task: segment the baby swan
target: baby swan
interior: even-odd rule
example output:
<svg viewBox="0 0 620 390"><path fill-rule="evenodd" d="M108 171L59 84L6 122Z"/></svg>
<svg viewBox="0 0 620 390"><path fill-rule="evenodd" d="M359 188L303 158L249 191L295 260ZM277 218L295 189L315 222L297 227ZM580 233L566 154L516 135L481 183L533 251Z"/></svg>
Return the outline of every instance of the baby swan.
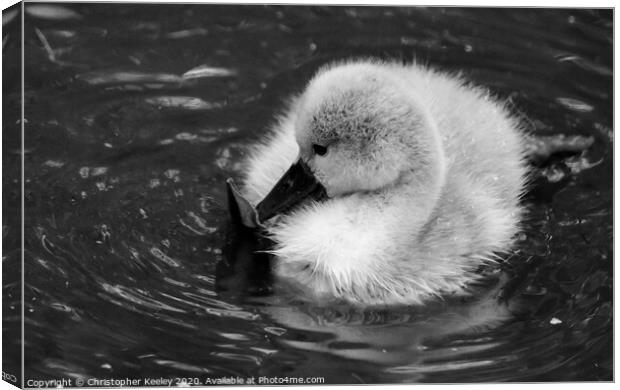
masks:
<svg viewBox="0 0 620 390"><path fill-rule="evenodd" d="M266 142L257 146L248 160L242 193L256 209L266 231L275 243L275 276L301 289L305 295L320 299L337 299L363 305L420 304L433 297L449 294L467 294L467 283L477 280L476 270L495 256L510 250L522 213L520 199L526 179L523 138L517 120L485 91L465 84L463 80L421 66L369 61L355 61L325 66L312 78L304 92L294 99Z"/></svg>

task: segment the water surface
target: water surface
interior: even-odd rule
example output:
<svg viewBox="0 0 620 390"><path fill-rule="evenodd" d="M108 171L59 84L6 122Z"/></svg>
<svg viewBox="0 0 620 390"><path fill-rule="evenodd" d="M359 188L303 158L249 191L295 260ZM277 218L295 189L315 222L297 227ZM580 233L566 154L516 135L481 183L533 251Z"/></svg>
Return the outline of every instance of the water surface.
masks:
<svg viewBox="0 0 620 390"><path fill-rule="evenodd" d="M607 10L407 8L71 4L64 8L31 8L25 17L25 379L185 377L205 379L226 376L323 376L326 383L356 383L608 380L612 379L612 12ZM355 55L423 61L448 71L460 72L508 102L535 136L579 135L592 138L593 144L584 151L557 154L533 166L533 187L525 199L529 212L516 251L474 299L461 302L446 301L415 309L356 310L346 307L319 308L286 299L270 290L263 263L248 258L248 244L234 239L229 230L224 180L238 176L247 146L264 135L289 93L298 92L320 64ZM18 356L19 338L20 199L19 186L19 92L4 96L3 245L5 362ZM3 56L19 56L17 17L6 24ZM4 82L18 87L19 66L5 66Z"/></svg>

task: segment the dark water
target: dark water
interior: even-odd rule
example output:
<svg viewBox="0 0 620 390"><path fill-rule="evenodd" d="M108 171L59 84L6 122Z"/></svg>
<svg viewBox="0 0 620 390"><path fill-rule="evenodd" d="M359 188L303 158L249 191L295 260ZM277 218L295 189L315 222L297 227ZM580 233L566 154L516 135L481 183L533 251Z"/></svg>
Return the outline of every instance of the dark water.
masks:
<svg viewBox="0 0 620 390"><path fill-rule="evenodd" d="M326 383L612 380L612 13L608 10L300 7L73 4L67 9L31 9L25 21L25 379L183 377L204 379L225 376L323 376ZM438 302L426 308L355 310L346 307L320 308L293 302L271 291L248 257L247 244L230 236L224 182L228 176L237 177L246 146L263 135L288 94L299 90L319 64L356 55L424 61L446 70L462 71L470 79L508 100L536 136L577 135L591 137L593 145L582 152L559 153L533 166L534 184L525 201L530 213L517 249L477 298L463 302ZM5 372L19 356L20 292L19 91L19 65L7 65L4 72L5 87L14 91L4 97L3 243ZM18 17L5 24L4 58L20 54ZM182 78L183 73L202 65L195 78Z"/></svg>

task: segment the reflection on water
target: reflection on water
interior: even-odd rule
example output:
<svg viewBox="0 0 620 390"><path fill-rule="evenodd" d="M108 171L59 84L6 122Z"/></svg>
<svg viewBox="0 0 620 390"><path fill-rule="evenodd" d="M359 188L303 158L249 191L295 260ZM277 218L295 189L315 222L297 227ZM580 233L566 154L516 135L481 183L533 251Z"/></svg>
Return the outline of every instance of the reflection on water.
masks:
<svg viewBox="0 0 620 390"><path fill-rule="evenodd" d="M75 377L197 377L233 375L325 376L327 383L430 382L611 379L612 259L612 17L610 11L505 9L215 6L189 5L31 5L26 6L25 45L25 326L26 378ZM526 199L530 212L517 250L477 297L463 301L441 301L424 308L362 309L313 306L286 298L269 283L269 258L250 255L256 243L229 230L224 179L238 176L246 147L262 136L288 94L299 90L318 65L334 59L365 55L423 61L464 74L506 100L539 139L546 138L547 157L535 162L532 188ZM19 119L19 66L5 64L3 205L5 362L19 345L19 282L15 272L20 268ZM17 12L4 12L3 56L17 56L20 48ZM559 153L551 148L560 135L575 136L581 146Z"/></svg>

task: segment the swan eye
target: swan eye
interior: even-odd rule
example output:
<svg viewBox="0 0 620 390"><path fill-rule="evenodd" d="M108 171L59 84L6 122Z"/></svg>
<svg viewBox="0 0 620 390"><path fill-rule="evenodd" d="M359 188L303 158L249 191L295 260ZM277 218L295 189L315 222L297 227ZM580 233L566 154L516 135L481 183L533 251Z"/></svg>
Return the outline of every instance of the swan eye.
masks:
<svg viewBox="0 0 620 390"><path fill-rule="evenodd" d="M322 156L326 154L327 152L327 147L322 145L314 144L312 146L314 153L320 156Z"/></svg>

